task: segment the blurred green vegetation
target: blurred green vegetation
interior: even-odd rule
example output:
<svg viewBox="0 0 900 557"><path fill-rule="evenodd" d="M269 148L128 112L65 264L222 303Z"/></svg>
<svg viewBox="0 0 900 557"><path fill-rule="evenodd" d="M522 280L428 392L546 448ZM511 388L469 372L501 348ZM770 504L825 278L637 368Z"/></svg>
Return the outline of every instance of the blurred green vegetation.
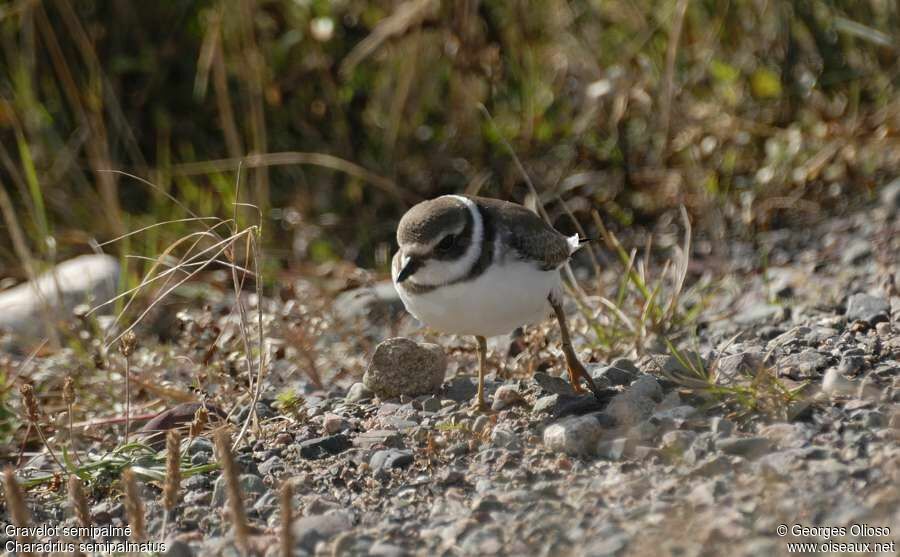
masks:
<svg viewBox="0 0 900 557"><path fill-rule="evenodd" d="M883 0L765 2L760 0L386 1L253 0L128 2L11 0L0 6L0 183L8 193L0 237L0 275L23 275L29 258L43 261L89 250L91 245L156 222L188 216L166 193L199 215L231 216L236 196L263 209L268 253L285 262L341 258L384 269L391 250L395 221L413 201L444 193L467 191L522 201L528 192L500 138L507 138L535 180L552 214L567 228L557 196L590 228L590 210L596 207L613 229L651 222L684 203L702 237L752 232L803 215L818 215L862 199L900 168L900 61L900 2ZM156 228L110 248L154 256L196 222ZM127 171L156 184L152 188L108 169ZM482 117L479 102L492 113L496 127ZM244 158L239 195L235 169ZM22 228L25 242L14 242L14 227Z"/></svg>

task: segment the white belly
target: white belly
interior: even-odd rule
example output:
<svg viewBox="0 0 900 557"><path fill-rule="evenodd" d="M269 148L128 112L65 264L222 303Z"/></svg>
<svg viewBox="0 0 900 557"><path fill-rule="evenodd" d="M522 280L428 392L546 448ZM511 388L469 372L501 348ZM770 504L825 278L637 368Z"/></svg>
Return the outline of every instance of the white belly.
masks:
<svg viewBox="0 0 900 557"><path fill-rule="evenodd" d="M551 311L547 296L553 291L558 291L562 283L558 270L541 271L532 264L513 261L500 265L495 264L475 280L440 287L422 294L413 294L398 286L398 292L407 310L425 325L446 333L469 335L494 336L509 333L517 327L544 319Z"/></svg>

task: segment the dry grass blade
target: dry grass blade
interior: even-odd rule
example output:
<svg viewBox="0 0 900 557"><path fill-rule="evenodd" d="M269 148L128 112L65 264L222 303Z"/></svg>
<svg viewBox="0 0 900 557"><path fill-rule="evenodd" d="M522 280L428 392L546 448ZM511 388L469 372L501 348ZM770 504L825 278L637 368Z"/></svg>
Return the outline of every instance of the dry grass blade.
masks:
<svg viewBox="0 0 900 557"><path fill-rule="evenodd" d="M163 505L166 510L170 512L174 510L178 502L181 478L180 448L181 438L177 429L170 429L167 434L166 443L166 478L163 493Z"/></svg>
<svg viewBox="0 0 900 557"><path fill-rule="evenodd" d="M681 205L680 209L681 215L685 229L684 243L678 258L677 275L677 281L671 297L667 306L664 312L667 320L672 320L677 310L678 304L684 285L688 271L692 246L692 228L689 216L685 207Z"/></svg>
<svg viewBox="0 0 900 557"><path fill-rule="evenodd" d="M171 276L179 270L179 266L191 265L196 259L200 259L202 255L224 245L227 247L230 238L226 238L188 258L187 257L204 237L221 238L209 231L202 231L189 234L177 240L168 246L161 255L156 258L157 264L152 267L139 285L93 307L86 315L90 315L102 308L112 304L122 298L130 296L128 301L110 328L115 326L133 302L139 292L155 281ZM157 265L162 265L172 251L189 239L194 239L195 243L191 245L186 254L178 264L171 265L169 269L153 276ZM224 252L224 249L210 259L202 259L200 263L208 264L218 261L217 256ZM231 221L223 221L215 226L224 225Z"/></svg>
<svg viewBox="0 0 900 557"><path fill-rule="evenodd" d="M220 429L215 436L215 442L219 460L227 489L230 518L233 527L235 543L245 553L249 552L250 548L249 542L250 530L247 522L242 493L239 481L237 468L232 455L230 437L226 431Z"/></svg>
<svg viewBox="0 0 900 557"><path fill-rule="evenodd" d="M73 474L69 477L68 484L68 492L69 500L73 513L81 527L89 527L92 522L87 499L85 495L82 482L77 476Z"/></svg>
<svg viewBox="0 0 900 557"><path fill-rule="evenodd" d="M390 39L404 34L410 29L416 27L425 21L435 16L441 3L436 0L415 0L402 3L394 13L380 21L368 36L357 44L341 63L340 73L346 80L357 65L378 49L381 44Z"/></svg>
<svg viewBox="0 0 900 557"><path fill-rule="evenodd" d="M5 497L13 524L20 529L27 528L30 523L30 514L26 505L24 497L16 478L14 469L8 466L4 471L4 485ZM27 543L31 540L26 534L20 533L17 537L18 543ZM26 555L31 555L31 552L19 552L19 554Z"/></svg>
<svg viewBox="0 0 900 557"><path fill-rule="evenodd" d="M294 554L293 549L293 532L292 528L293 522L293 489L291 481L287 480L283 482L280 494L281 527L279 540L282 557L290 557Z"/></svg>
<svg viewBox="0 0 900 557"><path fill-rule="evenodd" d="M129 525L131 526L131 539L139 542L147 539L145 527L144 505L140 493L140 488L137 482L134 472L129 468L123 472L121 478L122 488L125 495L124 506Z"/></svg>
<svg viewBox="0 0 900 557"><path fill-rule="evenodd" d="M180 286L188 281L211 264L231 247L231 242L247 234L250 230L244 230L234 236L216 244L216 247L225 244L210 259L206 260L196 269L191 272L181 280L165 290L136 318L130 326L112 340L107 343L107 348L120 340L126 334L132 331L154 307ZM167 273L176 271L177 267L165 272Z"/></svg>
<svg viewBox="0 0 900 557"><path fill-rule="evenodd" d="M672 98L674 94L674 78L676 57L684 20L689 0L678 0L675 10L675 15L672 21L672 27L667 48L663 96L661 103L661 116L662 122L661 126L663 141L663 153L668 150L670 130Z"/></svg>
<svg viewBox="0 0 900 557"><path fill-rule="evenodd" d="M357 164L335 156L323 153L291 152L277 152L262 154L252 154L240 159L234 158L179 164L173 166L173 174L181 176L216 173L236 170L240 167L252 168L291 165L315 165L345 173L370 183L405 205L419 200L419 195L401 189L391 180L378 175Z"/></svg>

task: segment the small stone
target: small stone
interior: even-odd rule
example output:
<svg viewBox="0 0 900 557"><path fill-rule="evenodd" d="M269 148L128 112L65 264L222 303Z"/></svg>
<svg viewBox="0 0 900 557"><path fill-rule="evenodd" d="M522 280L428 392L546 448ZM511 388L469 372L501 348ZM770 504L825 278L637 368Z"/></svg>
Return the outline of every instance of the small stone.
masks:
<svg viewBox="0 0 900 557"><path fill-rule="evenodd" d="M323 422L323 427L326 433L332 435L340 432L349 429L350 425L347 421L340 416L326 412Z"/></svg>
<svg viewBox="0 0 900 557"><path fill-rule="evenodd" d="M734 430L734 423L727 419L717 416L710 419L710 431L720 437L729 437Z"/></svg>
<svg viewBox="0 0 900 557"><path fill-rule="evenodd" d="M453 378L443 387L442 396L458 403L466 402L472 399L477 393L477 387L470 377L458 377Z"/></svg>
<svg viewBox="0 0 900 557"><path fill-rule="evenodd" d="M815 376L816 372L825 367L828 363L828 357L825 355L813 349L806 349L799 353L789 355L779 360L777 364L777 368L780 375L798 379L807 379Z"/></svg>
<svg viewBox="0 0 900 557"><path fill-rule="evenodd" d="M655 412L651 417L655 421L664 423L670 421L680 424L698 414L698 409L688 405L683 405L672 408Z"/></svg>
<svg viewBox="0 0 900 557"><path fill-rule="evenodd" d="M328 541L339 533L352 529L352 516L349 512L341 510L327 512L322 515L305 516L294 521L292 527L295 544L306 553L312 554L316 550L316 546L319 542Z"/></svg>
<svg viewBox="0 0 900 557"><path fill-rule="evenodd" d="M781 306L759 303L748 308L737 315L734 319L735 323L741 326L749 326L776 323L785 319L784 310Z"/></svg>
<svg viewBox="0 0 900 557"><path fill-rule="evenodd" d="M376 447L392 447L399 448L403 446L402 436L397 431L391 430L370 430L361 433L353 439L352 444L357 447L365 449L370 449Z"/></svg>
<svg viewBox="0 0 900 557"><path fill-rule="evenodd" d="M668 410L683 405L681 397L677 391L670 391L657 406L656 411Z"/></svg>
<svg viewBox="0 0 900 557"><path fill-rule="evenodd" d="M692 444L696 436L695 432L683 430L674 430L663 434L661 441L661 447L672 452L682 453L686 451Z"/></svg>
<svg viewBox="0 0 900 557"><path fill-rule="evenodd" d="M166 550L162 557L193 557L193 552L188 544L183 541L177 540L169 540L166 544Z"/></svg>
<svg viewBox="0 0 900 557"><path fill-rule="evenodd" d="M493 428L491 435L491 443L495 446L505 448L509 450L519 450L521 447L521 440L519 436L511 430L503 426Z"/></svg>
<svg viewBox="0 0 900 557"><path fill-rule="evenodd" d="M838 369L833 367L827 370L823 378L822 385L822 391L827 394L832 396L851 395L857 391L857 387L856 383L844 377Z"/></svg>
<svg viewBox="0 0 900 557"><path fill-rule="evenodd" d="M649 375L645 375L636 380L625 392L615 395L610 402L605 411L609 415L615 418L619 424L626 426L638 423L650 417L656 406L655 400L662 399L662 390L656 379Z"/></svg>
<svg viewBox="0 0 900 557"><path fill-rule="evenodd" d="M495 392L493 397L492 410L499 411L506 409L512 406L523 402L523 398L517 389L510 385L501 385Z"/></svg>
<svg viewBox="0 0 900 557"><path fill-rule="evenodd" d="M285 471L285 465L283 459L278 456L273 456L268 459L259 465L259 472L265 476Z"/></svg>
<svg viewBox="0 0 900 557"><path fill-rule="evenodd" d="M612 386L627 385L639 375L640 371L632 361L624 358L620 358L613 361L610 365L606 366L595 364L588 364L587 367L589 373L597 385Z"/></svg>
<svg viewBox="0 0 900 557"><path fill-rule="evenodd" d="M710 506L714 504L717 497L726 491L724 483L718 479L713 480L708 480L697 485L691 491L687 497L687 501L691 503L695 506Z"/></svg>
<svg viewBox="0 0 900 557"><path fill-rule="evenodd" d="M717 361L715 368L716 376L716 382L721 385L730 386L756 376L756 375L763 366L764 357L762 352L756 351L747 351L723 357Z"/></svg>
<svg viewBox="0 0 900 557"><path fill-rule="evenodd" d="M643 375L633 382L627 390L630 393L635 396L642 397L646 397L656 401L660 401L663 395L661 386L654 376L647 375Z"/></svg>
<svg viewBox="0 0 900 557"><path fill-rule="evenodd" d="M375 452L370 459L369 465L375 474L377 476L395 468L399 468L407 466L414 461L412 450L387 449Z"/></svg>
<svg viewBox="0 0 900 557"><path fill-rule="evenodd" d="M254 500L261 496L269 490L260 477L254 474L241 474L238 478L238 482L246 505L251 506ZM223 506L226 500L226 488L224 475L220 475L214 483L212 502L213 506Z"/></svg>
<svg viewBox="0 0 900 557"><path fill-rule="evenodd" d="M597 455L602 458L613 461L618 461L624 459L627 453L630 441L626 438L619 438L611 440L603 441L599 442L596 448Z"/></svg>
<svg viewBox="0 0 900 557"><path fill-rule="evenodd" d="M549 426L544 430L543 439L545 445L551 449L573 455L584 455L592 453L596 448L597 442L603 430L599 422L591 417L571 417L560 422Z"/></svg>
<svg viewBox="0 0 900 557"><path fill-rule="evenodd" d="M408 554L402 547L388 543L383 541L379 541L370 546L367 554L371 557L404 557Z"/></svg>
<svg viewBox="0 0 900 557"><path fill-rule="evenodd" d="M849 297L847 304L846 315L849 321L864 321L874 325L880 322L889 321L890 309L890 305L889 301L883 298L861 293L857 293Z"/></svg>
<svg viewBox="0 0 900 557"><path fill-rule="evenodd" d="M373 394L362 382L355 382L350 388L345 398L346 402L358 402L372 398Z"/></svg>
<svg viewBox="0 0 900 557"><path fill-rule="evenodd" d="M872 254L872 245L870 241L862 239L857 239L845 247L841 256L841 261L846 265L854 265L862 262Z"/></svg>
<svg viewBox="0 0 900 557"><path fill-rule="evenodd" d="M491 421L489 417L485 415L479 415L475 420L472 427L472 431L477 435L480 435L484 433L490 425Z"/></svg>
<svg viewBox="0 0 900 557"><path fill-rule="evenodd" d="M303 458L312 459L317 459L342 452L350 447L351 443L345 433L306 440L300 443L300 454Z"/></svg>
<svg viewBox="0 0 900 557"><path fill-rule="evenodd" d="M371 362L363 378L363 384L382 399L394 398L404 395L413 397L437 392L442 384L447 364L446 356L439 345L426 343L420 344L404 337L396 337L384 341L377 346Z"/></svg>
<svg viewBox="0 0 900 557"><path fill-rule="evenodd" d="M551 412L556 408L560 401L560 394L550 394L552 395L544 396L537 400L531 410L536 413Z"/></svg>
<svg viewBox="0 0 900 557"><path fill-rule="evenodd" d="M544 392L556 395L573 395L574 391L571 385L561 377L551 376L545 373L538 372L533 374L533 379L541 389Z"/></svg>
<svg viewBox="0 0 900 557"><path fill-rule="evenodd" d="M849 376L855 375L859 371L865 367L865 359L862 355L852 354L845 354L841 359L839 366L839 372L844 375Z"/></svg>
<svg viewBox="0 0 900 557"><path fill-rule="evenodd" d="M770 450L771 444L767 438L763 437L731 437L722 439L716 440L716 448L727 454L742 456L753 458L760 456Z"/></svg>
<svg viewBox="0 0 900 557"><path fill-rule="evenodd" d="M429 397L422 401L422 410L425 412L439 412L442 408L442 404L440 399L435 397Z"/></svg>

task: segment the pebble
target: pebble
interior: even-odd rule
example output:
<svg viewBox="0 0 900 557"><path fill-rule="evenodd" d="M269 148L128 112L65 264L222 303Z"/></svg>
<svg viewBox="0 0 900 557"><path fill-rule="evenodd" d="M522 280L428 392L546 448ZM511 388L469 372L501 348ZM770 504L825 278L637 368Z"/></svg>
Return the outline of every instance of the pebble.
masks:
<svg viewBox="0 0 900 557"><path fill-rule="evenodd" d="M447 360L443 350L439 345L426 343L420 344L405 337L396 337L384 341L377 346L373 357L363 377L364 385L382 399L388 399L406 395L411 397L438 392L442 385L447 365Z"/></svg>
<svg viewBox="0 0 900 557"><path fill-rule="evenodd" d="M340 416L326 412L323 422L323 427L326 433L332 435L347 430L350 426L349 422Z"/></svg>
<svg viewBox="0 0 900 557"><path fill-rule="evenodd" d="M409 450L389 449L377 451L373 454L369 462L369 466L377 477L392 469L404 467L412 463L414 459L413 452Z"/></svg>
<svg viewBox="0 0 900 557"><path fill-rule="evenodd" d="M268 489L261 477L254 474L242 474L237 477L246 506L250 506L255 499L263 495ZM220 475L214 483L212 498L212 505L219 507L225 504L227 489L224 475Z"/></svg>
<svg viewBox="0 0 900 557"><path fill-rule="evenodd" d="M356 382L349 389L345 398L346 402L360 402L372 398L373 394L362 382Z"/></svg>
<svg viewBox="0 0 900 557"><path fill-rule="evenodd" d="M299 444L299 450L301 457L309 459L317 459L342 452L350 447L351 443L348 437L344 434L333 435L315 438L304 441Z"/></svg>
<svg viewBox="0 0 900 557"><path fill-rule="evenodd" d="M628 438L618 438L613 440L601 441L597 444L596 453L599 457L614 461L622 460L627 455L630 442Z"/></svg>
<svg viewBox="0 0 900 557"><path fill-rule="evenodd" d="M770 450L771 446L771 442L766 437L729 437L716 440L716 448L727 454L742 456L753 458L760 456Z"/></svg>
<svg viewBox="0 0 900 557"><path fill-rule="evenodd" d="M679 453L682 453L690 447L696 437L696 433L685 430L675 430L664 433L661 439L661 447L665 449Z"/></svg>
<svg viewBox="0 0 900 557"><path fill-rule="evenodd" d="M472 426L472 430L475 434L480 435L484 434L485 432L491 424L491 420L488 416L484 415L479 415L475 420Z"/></svg>
<svg viewBox="0 0 900 557"><path fill-rule="evenodd" d="M499 447L505 448L509 450L521 450L522 444L520 437L515 432L504 426L500 426L493 429L490 437L492 445Z"/></svg>
<svg viewBox="0 0 900 557"><path fill-rule="evenodd" d="M179 540L168 540L166 543L166 550L163 554L164 557L193 557L193 552L188 544Z"/></svg>
<svg viewBox="0 0 900 557"><path fill-rule="evenodd" d="M549 449L572 455L587 455L593 453L596 449L597 442L603 431L599 422L591 417L571 417L549 426L543 432L543 442Z"/></svg>
<svg viewBox="0 0 900 557"><path fill-rule="evenodd" d="M857 387L856 383L844 377L838 368L832 367L827 370L824 375L821 388L824 393L832 396L851 395L857 392Z"/></svg>
<svg viewBox="0 0 900 557"><path fill-rule="evenodd" d="M510 385L501 385L495 392L493 396L492 410L499 411L506 409L514 405L524 403L522 396L516 388Z"/></svg>
<svg viewBox="0 0 900 557"><path fill-rule="evenodd" d="M353 525L353 517L348 511L336 510L320 515L307 516L296 519L292 525L292 531L295 542L295 546L307 553L315 553L317 544L331 539L340 533L350 530Z"/></svg>
<svg viewBox="0 0 900 557"><path fill-rule="evenodd" d="M538 385L543 393L549 393L552 395L574 395L574 391L570 383L561 377L551 376L542 372L535 372L532 378L534 382Z"/></svg>

